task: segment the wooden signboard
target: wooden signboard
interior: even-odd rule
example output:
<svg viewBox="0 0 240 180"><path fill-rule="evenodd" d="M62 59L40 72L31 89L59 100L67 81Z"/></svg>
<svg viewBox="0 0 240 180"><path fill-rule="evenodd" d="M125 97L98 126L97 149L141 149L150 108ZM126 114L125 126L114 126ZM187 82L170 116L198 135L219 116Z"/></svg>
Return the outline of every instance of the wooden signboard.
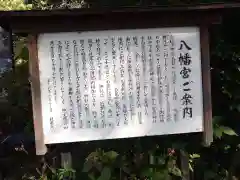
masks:
<svg viewBox="0 0 240 180"><path fill-rule="evenodd" d="M123 11L94 12L81 10L40 12L42 11L24 12L12 17L11 26L18 32L29 33L30 77L32 92L36 146L37 155L42 155L46 153L46 144L125 138L198 132L202 132L204 136L204 144L209 145L212 141L212 127L210 75L208 29L209 24L219 21L219 15L216 10L221 7L199 7L185 8L136 9ZM39 24L24 26L18 23L24 19ZM97 23L101 18L101 24Z"/></svg>
<svg viewBox="0 0 240 180"><path fill-rule="evenodd" d="M39 131L39 144L46 144L96 140L160 135L167 134L175 134L195 132L200 132L211 129L211 123L204 121L209 112L204 110L207 94L203 82L209 83L209 69L205 69L201 52L201 40L199 27L176 27L171 28L160 28L128 30L94 31L90 32L48 33L39 34L32 42L32 46L35 50L31 52L37 61L32 60L33 94L33 100L36 104L36 121L35 125ZM211 101L207 100L208 107Z"/></svg>

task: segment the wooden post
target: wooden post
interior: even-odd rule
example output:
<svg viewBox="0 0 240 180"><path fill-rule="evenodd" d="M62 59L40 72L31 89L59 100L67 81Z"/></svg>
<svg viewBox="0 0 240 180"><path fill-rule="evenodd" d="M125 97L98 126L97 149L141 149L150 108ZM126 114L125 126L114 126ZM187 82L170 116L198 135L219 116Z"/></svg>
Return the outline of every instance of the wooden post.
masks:
<svg viewBox="0 0 240 180"><path fill-rule="evenodd" d="M30 79L32 98L33 114L34 126L35 136L35 140L36 154L39 155L45 155L47 151L47 149L44 143L43 129L42 118L41 98L40 86L39 71L38 57L37 44L37 38L38 37L30 35L28 39L29 59L29 65Z"/></svg>
<svg viewBox="0 0 240 180"><path fill-rule="evenodd" d="M210 146L210 145L213 141L212 119L212 114L211 93L211 80L210 63L209 42L209 36L208 27L207 25L203 25L201 26L200 27L200 36L201 56L202 74L203 102L203 125L204 129L203 134L203 142L204 146ZM180 157L180 164L183 177L183 180L190 180L189 159L188 154L180 149L179 159Z"/></svg>
<svg viewBox="0 0 240 180"><path fill-rule="evenodd" d="M209 43L209 34L207 25L204 25L200 27L200 33L201 53L202 71L203 99L203 110L204 114L203 125L204 129L203 136L203 144L206 146L210 146L210 145L213 141L212 119L212 112L211 93L211 81L210 62Z"/></svg>

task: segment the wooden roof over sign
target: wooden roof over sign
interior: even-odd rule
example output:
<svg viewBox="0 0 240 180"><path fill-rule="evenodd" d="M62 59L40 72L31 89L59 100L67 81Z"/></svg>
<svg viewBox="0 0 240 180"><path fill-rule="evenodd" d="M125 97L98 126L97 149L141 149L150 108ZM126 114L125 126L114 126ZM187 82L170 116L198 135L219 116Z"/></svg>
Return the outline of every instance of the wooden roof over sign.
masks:
<svg viewBox="0 0 240 180"><path fill-rule="evenodd" d="M142 28L158 26L186 26L206 24L217 23L221 20L221 16L225 13L234 12L232 11L240 8L240 3L219 3L215 4L207 4L187 6L173 6L169 7L157 6L142 8L144 7L127 7L119 9L67 9L45 10L10 11L0 11L0 23L3 27L12 29L13 32L30 33L52 32L63 31L74 31L106 29L127 28Z"/></svg>

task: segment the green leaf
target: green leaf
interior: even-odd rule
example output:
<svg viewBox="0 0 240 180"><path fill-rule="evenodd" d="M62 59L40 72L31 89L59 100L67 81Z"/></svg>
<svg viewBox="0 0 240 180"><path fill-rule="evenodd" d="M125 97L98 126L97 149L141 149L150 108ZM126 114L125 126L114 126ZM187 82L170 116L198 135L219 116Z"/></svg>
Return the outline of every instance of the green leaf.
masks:
<svg viewBox="0 0 240 180"><path fill-rule="evenodd" d="M182 172L181 171L178 167L174 166L174 167L170 169L170 171L173 175L181 177L182 176Z"/></svg>
<svg viewBox="0 0 240 180"><path fill-rule="evenodd" d="M104 167L102 172L101 175L97 180L109 180L111 177L111 169L108 167Z"/></svg>
<svg viewBox="0 0 240 180"><path fill-rule="evenodd" d="M222 132L225 134L232 136L238 136L234 130L230 128L225 126L221 126Z"/></svg>
<svg viewBox="0 0 240 180"><path fill-rule="evenodd" d="M189 164L189 168L191 172L193 172L193 168L190 162Z"/></svg>
<svg viewBox="0 0 240 180"><path fill-rule="evenodd" d="M89 172L90 170L93 166L93 164L91 160L87 160L84 164L84 166L82 172Z"/></svg>
<svg viewBox="0 0 240 180"><path fill-rule="evenodd" d="M200 158L200 155L198 154L193 154L189 156L193 159Z"/></svg>
<svg viewBox="0 0 240 180"><path fill-rule="evenodd" d="M223 134L223 132L221 128L220 127L216 127L214 130L214 136L219 139L221 139Z"/></svg>
<svg viewBox="0 0 240 180"><path fill-rule="evenodd" d="M58 180L63 180L63 176L64 178L63 174L60 174L58 178L60 179Z"/></svg>
<svg viewBox="0 0 240 180"><path fill-rule="evenodd" d="M113 160L115 160L119 154L117 152L113 151L108 151L110 152L106 152L105 155L106 156L110 159Z"/></svg>
<svg viewBox="0 0 240 180"><path fill-rule="evenodd" d="M91 153L90 153L86 159L88 160L91 159L95 159L99 156L99 152L95 151Z"/></svg>
<svg viewBox="0 0 240 180"><path fill-rule="evenodd" d="M224 148L224 150L227 150L231 148L231 146L230 145L226 145Z"/></svg>

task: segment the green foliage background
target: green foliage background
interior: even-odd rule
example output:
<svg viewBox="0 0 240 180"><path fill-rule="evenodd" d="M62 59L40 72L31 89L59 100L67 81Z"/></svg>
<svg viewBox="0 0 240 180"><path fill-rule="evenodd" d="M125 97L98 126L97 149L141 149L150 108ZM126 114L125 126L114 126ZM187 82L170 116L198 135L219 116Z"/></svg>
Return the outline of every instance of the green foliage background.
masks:
<svg viewBox="0 0 240 180"><path fill-rule="evenodd" d="M123 180L127 179L134 180L140 179L163 180L167 180L182 179L185 172L180 170L179 155L184 152L189 158L189 167L191 171L191 175L194 180L217 180L240 179L239 169L240 167L240 141L237 135L240 131L239 113L240 109L240 43L239 28L236 24L239 14L234 14L223 19L222 25L213 26L210 30L211 36L212 95L214 122L214 141L210 147L203 147L201 144L201 137L197 134L193 134L176 136L139 138L124 140L114 140L84 143L68 144L68 146L50 146L49 151L44 160L40 161L34 156L34 149L27 147L21 145L13 148L13 152L9 153L3 162L0 157L0 168L6 166L5 170L12 178L19 179L27 179L58 180L62 179ZM0 86L1 94L5 94L0 97L0 131L4 137L8 136L14 133L23 132L31 137L33 133L32 118L31 95L28 78L28 50L26 46L26 38L14 35L14 53L15 67L14 71L6 72L0 80ZM119 1L105 0L72 1L42 0L37 0L33 1L33 5L24 5L23 1L19 0L0 0L0 10L46 9L61 8L86 8L108 6L113 7L138 5L140 6L166 4L170 5L175 4L207 2L207 3L214 2L209 0L204 1L176 0L123 0ZM73 156L73 169L69 168L61 169L59 165L59 152L70 151Z"/></svg>
<svg viewBox="0 0 240 180"><path fill-rule="evenodd" d="M24 4L23 0L0 0L0 10L22 10L31 9L31 5L28 5Z"/></svg>

